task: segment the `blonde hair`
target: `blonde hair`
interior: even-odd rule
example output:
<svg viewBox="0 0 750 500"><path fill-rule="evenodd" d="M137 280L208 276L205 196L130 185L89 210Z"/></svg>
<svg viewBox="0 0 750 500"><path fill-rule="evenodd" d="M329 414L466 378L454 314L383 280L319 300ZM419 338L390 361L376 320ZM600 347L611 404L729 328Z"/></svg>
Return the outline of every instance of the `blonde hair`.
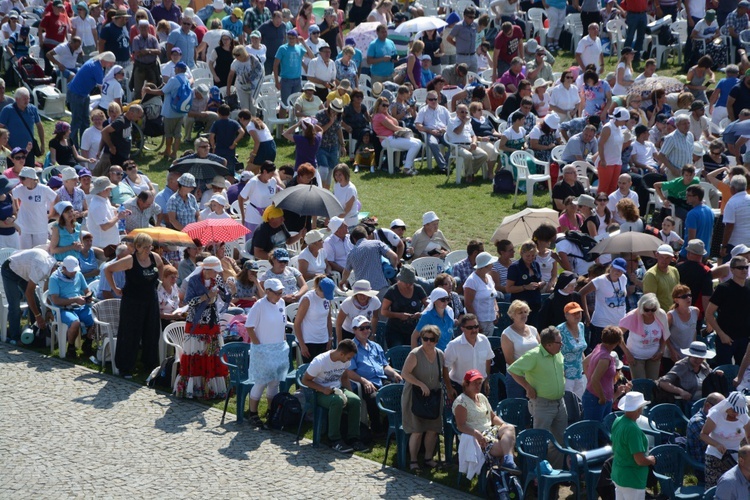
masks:
<svg viewBox="0 0 750 500"><path fill-rule="evenodd" d="M133 240L133 245L136 249L141 248L148 246L149 248L153 244L153 240L151 236L147 234L143 233L138 233Z"/></svg>
<svg viewBox="0 0 750 500"><path fill-rule="evenodd" d="M425 43L420 40L418 40L412 43L411 52L415 54L422 53L424 49L424 44Z"/></svg>
<svg viewBox="0 0 750 500"><path fill-rule="evenodd" d="M521 300L514 300L509 307L507 313L509 317L513 318L516 314L524 312L530 312L531 310L529 305L525 301Z"/></svg>

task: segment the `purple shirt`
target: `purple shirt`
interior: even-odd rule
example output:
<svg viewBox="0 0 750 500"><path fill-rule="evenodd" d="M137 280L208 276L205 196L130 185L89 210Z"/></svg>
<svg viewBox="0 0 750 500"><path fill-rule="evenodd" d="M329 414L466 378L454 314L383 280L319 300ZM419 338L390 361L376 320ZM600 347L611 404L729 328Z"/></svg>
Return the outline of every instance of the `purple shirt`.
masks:
<svg viewBox="0 0 750 500"><path fill-rule="evenodd" d="M295 134L293 137L296 147L295 162L295 171L303 163L311 163L316 169L318 166L316 156L321 144L322 138L322 134L316 132L313 144L311 144L303 135Z"/></svg>
<svg viewBox="0 0 750 500"><path fill-rule="evenodd" d="M517 88L520 81L524 79L524 75L520 72L514 76L509 69L500 77L499 82L504 84L507 88L508 85L513 85Z"/></svg>
<svg viewBox="0 0 750 500"><path fill-rule="evenodd" d="M609 366L605 372L601 376L600 381L603 393L606 401L614 401L614 379L616 372L615 360L611 357L610 353L603 348L602 344L598 344L591 353L586 374L588 381L586 389L593 394L595 394L591 388L592 384L593 374L600 360L609 360Z"/></svg>
<svg viewBox="0 0 750 500"><path fill-rule="evenodd" d="M181 10L179 6L175 3L173 3L171 9L166 9L163 4L156 5L151 9L151 13L155 23L157 23L162 20L172 21L173 22L179 24L181 19Z"/></svg>

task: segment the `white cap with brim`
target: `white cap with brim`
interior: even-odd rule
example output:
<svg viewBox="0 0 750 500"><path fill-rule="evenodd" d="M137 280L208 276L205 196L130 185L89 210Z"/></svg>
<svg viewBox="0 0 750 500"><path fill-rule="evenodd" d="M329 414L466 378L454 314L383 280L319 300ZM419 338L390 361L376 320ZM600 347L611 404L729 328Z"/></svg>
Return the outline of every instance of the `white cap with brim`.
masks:
<svg viewBox="0 0 750 500"><path fill-rule="evenodd" d="M212 270L220 273L223 272L223 267L219 258L214 256L206 257L202 262L197 265L201 266L205 270Z"/></svg>
<svg viewBox="0 0 750 500"><path fill-rule="evenodd" d="M730 252L732 257L734 257L745 254L750 253L750 247L744 244L738 244L732 248L731 252Z"/></svg>
<svg viewBox="0 0 750 500"><path fill-rule="evenodd" d="M74 256L70 255L65 257L61 265L69 272L76 272L80 271L80 267L78 259Z"/></svg>
<svg viewBox="0 0 750 500"><path fill-rule="evenodd" d="M662 255L667 255L674 256L674 251L672 247L670 245L666 244L661 244L657 249L656 253Z"/></svg>
<svg viewBox="0 0 750 500"><path fill-rule="evenodd" d="M352 327L354 328L358 328L365 324L371 324L371 322L367 317L362 315L357 315L352 321Z"/></svg>
<svg viewBox="0 0 750 500"><path fill-rule="evenodd" d="M280 280L274 278L266 280L263 284L263 288L266 290L270 290L278 292L283 290L284 287Z"/></svg>
<svg viewBox="0 0 750 500"><path fill-rule="evenodd" d="M403 220L399 219L395 219L390 223L390 227L391 229L395 227L402 227L406 228L406 225Z"/></svg>
<svg viewBox="0 0 750 500"><path fill-rule="evenodd" d="M649 404L650 401L645 400L644 396L642 393L634 391L630 391L623 396L620 400L618 405L621 410L627 412L637 411L639 409Z"/></svg>
<svg viewBox="0 0 750 500"><path fill-rule="evenodd" d="M329 220L328 227L332 233L335 233L341 226L345 224L345 220L339 217L333 217Z"/></svg>
<svg viewBox="0 0 750 500"><path fill-rule="evenodd" d="M30 179L37 178L36 170L34 168L30 167L23 167L18 175L19 175L20 178L28 178Z"/></svg>

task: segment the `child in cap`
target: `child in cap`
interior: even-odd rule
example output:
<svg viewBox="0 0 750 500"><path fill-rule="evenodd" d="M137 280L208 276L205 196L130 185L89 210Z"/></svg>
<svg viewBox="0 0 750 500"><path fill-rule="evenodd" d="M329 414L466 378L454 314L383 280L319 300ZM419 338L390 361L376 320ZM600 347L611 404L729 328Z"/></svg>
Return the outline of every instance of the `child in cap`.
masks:
<svg viewBox="0 0 750 500"><path fill-rule="evenodd" d="M354 162L355 173L359 173L360 166L369 166L371 174L375 172L375 151L372 142L371 130L367 129L363 131L361 139L357 144Z"/></svg>

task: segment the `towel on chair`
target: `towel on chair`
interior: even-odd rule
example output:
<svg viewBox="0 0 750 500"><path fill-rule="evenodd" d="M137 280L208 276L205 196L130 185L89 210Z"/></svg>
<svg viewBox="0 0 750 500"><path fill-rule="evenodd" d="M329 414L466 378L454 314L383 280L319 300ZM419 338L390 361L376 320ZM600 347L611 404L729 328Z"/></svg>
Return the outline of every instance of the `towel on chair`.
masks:
<svg viewBox="0 0 750 500"><path fill-rule="evenodd" d="M458 450L459 464L459 472L466 474L467 479L471 480L475 476L479 474L485 462L485 456L477 440L472 435L461 433Z"/></svg>

